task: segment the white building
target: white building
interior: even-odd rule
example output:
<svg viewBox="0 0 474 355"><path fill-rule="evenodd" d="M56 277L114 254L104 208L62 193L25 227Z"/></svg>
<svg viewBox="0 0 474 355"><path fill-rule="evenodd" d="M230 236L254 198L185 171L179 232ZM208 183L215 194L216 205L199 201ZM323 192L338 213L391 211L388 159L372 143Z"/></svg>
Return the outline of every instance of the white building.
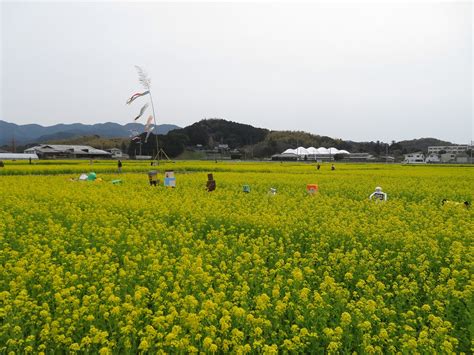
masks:
<svg viewBox="0 0 474 355"><path fill-rule="evenodd" d="M121 150L117 148L106 149L107 152L111 153L111 157L114 158L122 158L123 156L123 154Z"/></svg>
<svg viewBox="0 0 474 355"><path fill-rule="evenodd" d="M405 154L405 158L403 162L403 163L408 164L424 164L425 162L425 158L424 154L420 152L416 152L416 153Z"/></svg>
<svg viewBox="0 0 474 355"><path fill-rule="evenodd" d="M433 153L440 154L440 152L447 153L457 154L462 153L466 151L472 147L473 146L465 145L453 145L449 146L429 146L428 149L428 154Z"/></svg>
<svg viewBox="0 0 474 355"><path fill-rule="evenodd" d="M441 161L439 154L435 153L429 153L425 160L426 163L440 163Z"/></svg>

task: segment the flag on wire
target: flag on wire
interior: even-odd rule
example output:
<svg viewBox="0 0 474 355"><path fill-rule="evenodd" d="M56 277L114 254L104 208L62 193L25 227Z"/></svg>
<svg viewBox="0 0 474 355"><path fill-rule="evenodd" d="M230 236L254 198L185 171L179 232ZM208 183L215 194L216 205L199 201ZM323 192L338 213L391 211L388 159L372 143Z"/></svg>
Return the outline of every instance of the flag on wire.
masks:
<svg viewBox="0 0 474 355"><path fill-rule="evenodd" d="M136 121L137 120L141 117L147 108L148 107L148 103L146 103L140 110L140 111L138 115L139 116L136 116L134 120Z"/></svg>
<svg viewBox="0 0 474 355"><path fill-rule="evenodd" d="M146 91L142 93L136 93L129 98L126 103L129 104L131 104L136 98L149 94L149 91Z"/></svg>
<svg viewBox="0 0 474 355"><path fill-rule="evenodd" d="M136 130L129 130L130 134L131 133L129 137L131 138L135 136L138 136L140 133Z"/></svg>
<svg viewBox="0 0 474 355"><path fill-rule="evenodd" d="M141 140L140 133L136 130L129 130L130 133L131 131L130 137L131 141L136 142L140 142Z"/></svg>

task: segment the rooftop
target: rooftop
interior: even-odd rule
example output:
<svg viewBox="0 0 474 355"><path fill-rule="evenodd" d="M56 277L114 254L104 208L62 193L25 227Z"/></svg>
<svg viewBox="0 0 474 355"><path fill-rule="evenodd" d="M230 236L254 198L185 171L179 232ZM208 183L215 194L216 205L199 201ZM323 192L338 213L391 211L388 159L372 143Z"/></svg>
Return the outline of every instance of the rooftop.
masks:
<svg viewBox="0 0 474 355"><path fill-rule="evenodd" d="M37 146L26 149L25 152L30 152L37 151L43 153L65 153L80 154L99 155L97 154L104 155L110 155L110 153L103 150L97 149L93 147L84 145L63 145L47 144L43 144Z"/></svg>

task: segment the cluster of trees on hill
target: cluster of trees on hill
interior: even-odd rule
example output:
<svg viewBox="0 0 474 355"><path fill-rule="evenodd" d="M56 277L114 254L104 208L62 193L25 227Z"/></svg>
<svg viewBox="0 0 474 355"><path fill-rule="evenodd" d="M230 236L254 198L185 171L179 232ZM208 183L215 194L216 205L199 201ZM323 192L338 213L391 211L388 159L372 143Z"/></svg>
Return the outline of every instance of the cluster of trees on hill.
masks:
<svg viewBox="0 0 474 355"><path fill-rule="evenodd" d="M419 139L408 140L399 142L392 141L391 147L391 151L399 151L404 154L413 152L418 151L427 152L429 146L446 145L452 145L452 143L445 141L440 140L433 138L423 138Z"/></svg>
<svg viewBox="0 0 474 355"><path fill-rule="evenodd" d="M193 146L200 144L204 146L212 147L216 144L221 143L229 145L230 149L240 148L246 145L251 145L264 140L270 130L260 128L256 128L250 125L238 123L221 119L205 119L184 128L171 131L170 134L181 134L188 137L188 143Z"/></svg>
<svg viewBox="0 0 474 355"><path fill-rule="evenodd" d="M167 135L157 135L151 134L146 142L146 133L142 133L140 136L140 140L130 142L127 153L132 157L139 154L154 156L157 154L157 147L164 150L169 157L176 157L183 153L186 147L189 143L189 139L186 135L178 133L169 132Z"/></svg>
<svg viewBox="0 0 474 355"><path fill-rule="evenodd" d="M227 144L230 149L236 149L255 144L265 139L269 132L267 129L257 128L250 125L242 124L221 119L205 119L184 128L172 130L166 135L155 135L151 134L147 142L144 144L145 134L141 134L142 148L142 155L155 155L157 147L156 140L158 138L158 145L159 149L163 149L170 157L175 157L181 154L187 146L195 147L200 144L205 148L214 148L218 143ZM139 149L139 142L131 142L129 152L132 154Z"/></svg>

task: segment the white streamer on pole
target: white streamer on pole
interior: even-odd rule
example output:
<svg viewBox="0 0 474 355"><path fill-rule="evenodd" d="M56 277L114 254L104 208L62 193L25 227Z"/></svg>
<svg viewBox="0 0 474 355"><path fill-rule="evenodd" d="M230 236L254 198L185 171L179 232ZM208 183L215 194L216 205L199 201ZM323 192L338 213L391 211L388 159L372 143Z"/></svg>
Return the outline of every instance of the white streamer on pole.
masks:
<svg viewBox="0 0 474 355"><path fill-rule="evenodd" d="M153 117L154 116L150 115L147 120L145 127L145 131L146 133L151 125L152 125L153 121Z"/></svg>
<svg viewBox="0 0 474 355"><path fill-rule="evenodd" d="M137 98L145 95L149 94L149 91L148 90L142 93L136 93L129 98L126 103L127 104L129 105L130 104Z"/></svg>
<svg viewBox="0 0 474 355"><path fill-rule="evenodd" d="M145 139L145 143L147 143L147 141L151 132L152 131L153 131L155 127L151 127L147 132L146 130L147 134Z"/></svg>
<svg viewBox="0 0 474 355"><path fill-rule="evenodd" d="M140 110L139 114L137 114L139 115L135 117L134 121L138 120L144 113L147 108L149 105L147 102Z"/></svg>

